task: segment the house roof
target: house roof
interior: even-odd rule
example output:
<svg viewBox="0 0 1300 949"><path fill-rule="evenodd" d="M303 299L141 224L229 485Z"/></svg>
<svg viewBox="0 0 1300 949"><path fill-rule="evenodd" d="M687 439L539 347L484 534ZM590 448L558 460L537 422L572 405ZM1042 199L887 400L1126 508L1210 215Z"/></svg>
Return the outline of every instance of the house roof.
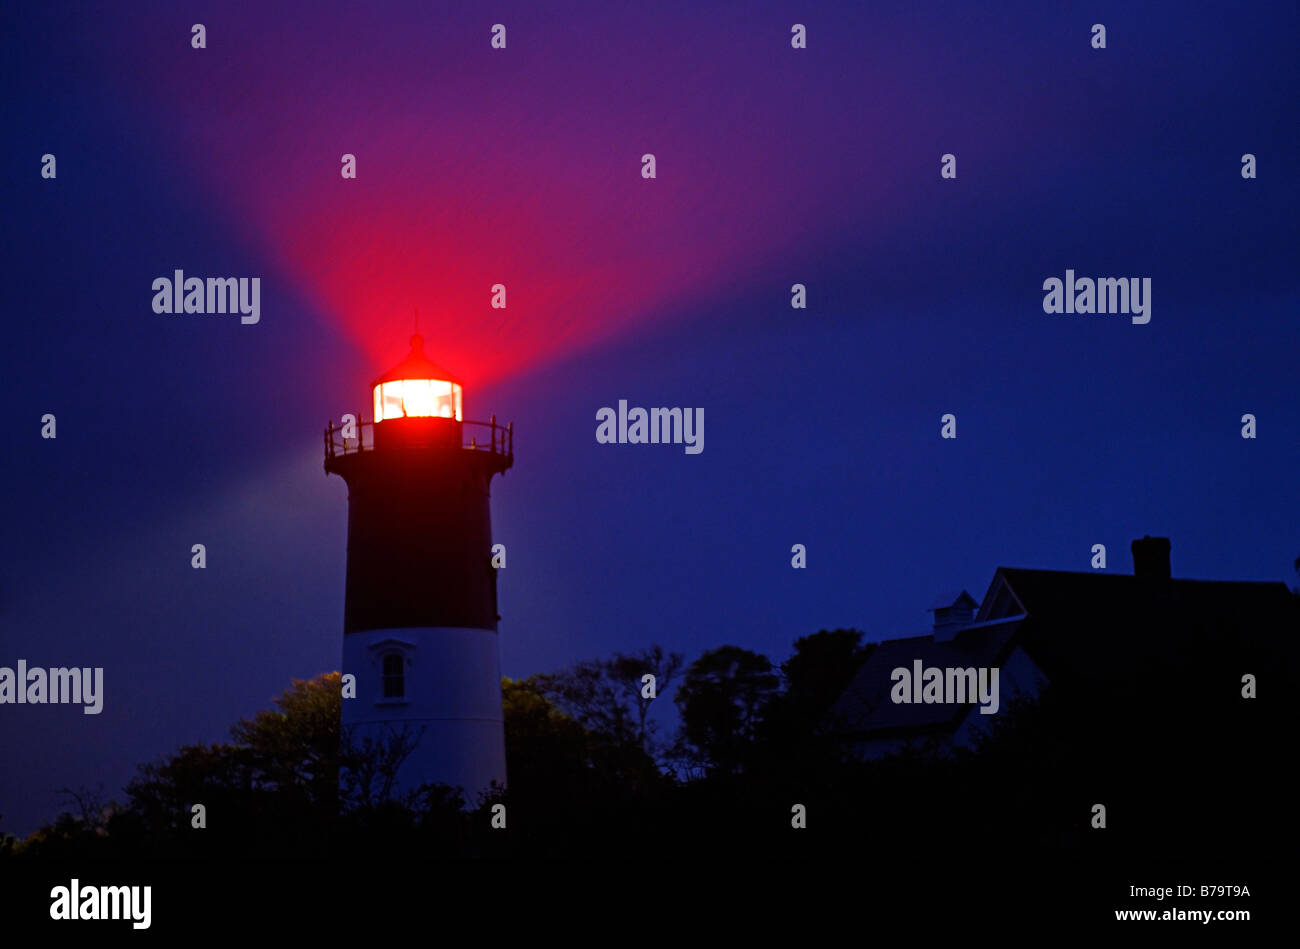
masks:
<svg viewBox="0 0 1300 949"><path fill-rule="evenodd" d="M1065 614L1076 616L1081 612L1113 615L1116 611L1157 602L1179 609L1207 609L1216 613L1237 612L1244 607L1273 606L1285 603L1292 595L1284 582L1214 581L1183 579L1160 580L1120 574L998 567L978 617L986 621L994 594L1003 583L1007 584L1025 611L1039 619Z"/></svg>
<svg viewBox="0 0 1300 949"><path fill-rule="evenodd" d="M883 641L878 644L845 691L831 708L827 718L831 730L841 735L920 730L955 724L970 711L970 705L894 703L889 695L894 684L891 672L900 666L910 670L918 658L925 667L957 668L998 666L1009 654L1021 617L1011 617L965 627L949 641L938 642L930 635Z"/></svg>
<svg viewBox="0 0 1300 949"><path fill-rule="evenodd" d="M954 730L970 709L966 705L892 703L892 670L920 659L925 667L999 666L1018 645L1050 680L1074 676L1102 684L1119 671L1145 663L1158 667L1175 650L1212 648L1235 654L1252 639L1300 634L1300 602L1282 582L1159 579L1099 572L1077 572L998 567L973 625L959 630L951 641L937 642L932 635L882 641L829 712L826 726L840 736L876 737Z"/></svg>
<svg viewBox="0 0 1300 949"><path fill-rule="evenodd" d="M1201 648L1237 651L1253 638L1296 634L1297 599L1282 582L1218 581L1149 578L1099 572L1075 572L998 567L977 619L990 620L1003 611L1023 611L1029 617L1020 634L1020 645L1049 678L1075 677L1105 680L1119 665L1160 661L1161 656L1194 642Z"/></svg>

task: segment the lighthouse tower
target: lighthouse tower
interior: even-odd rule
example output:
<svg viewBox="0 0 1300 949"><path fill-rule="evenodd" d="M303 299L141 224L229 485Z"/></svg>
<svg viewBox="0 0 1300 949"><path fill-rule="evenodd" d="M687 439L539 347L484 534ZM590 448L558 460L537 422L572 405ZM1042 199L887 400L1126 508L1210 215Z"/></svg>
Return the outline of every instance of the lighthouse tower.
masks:
<svg viewBox="0 0 1300 949"><path fill-rule="evenodd" d="M463 420L461 381L425 356L422 336L412 335L408 358L372 382L373 420L329 425L325 433L325 472L342 476L348 487L348 530L342 673L355 675L356 695L342 701L342 724L355 741L403 736L416 745L397 773L397 787L407 791L429 782L461 787L469 804L494 781L505 784L506 772L497 626L496 570L492 562L489 492L491 478L512 466L512 426Z"/></svg>

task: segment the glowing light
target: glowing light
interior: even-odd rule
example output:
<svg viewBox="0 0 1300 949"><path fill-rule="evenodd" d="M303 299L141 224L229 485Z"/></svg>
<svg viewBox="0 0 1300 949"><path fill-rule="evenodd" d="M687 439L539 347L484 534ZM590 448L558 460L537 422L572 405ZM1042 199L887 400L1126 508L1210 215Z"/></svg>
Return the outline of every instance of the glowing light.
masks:
<svg viewBox="0 0 1300 949"><path fill-rule="evenodd" d="M427 379L401 379L378 383L373 389L375 422L402 417L438 417L462 419L462 387L458 384L443 380Z"/></svg>
<svg viewBox="0 0 1300 949"><path fill-rule="evenodd" d="M462 420L462 387L455 376L427 358L423 351L424 339L417 333L410 338L411 350L406 359L372 382L375 422L404 417L438 417Z"/></svg>

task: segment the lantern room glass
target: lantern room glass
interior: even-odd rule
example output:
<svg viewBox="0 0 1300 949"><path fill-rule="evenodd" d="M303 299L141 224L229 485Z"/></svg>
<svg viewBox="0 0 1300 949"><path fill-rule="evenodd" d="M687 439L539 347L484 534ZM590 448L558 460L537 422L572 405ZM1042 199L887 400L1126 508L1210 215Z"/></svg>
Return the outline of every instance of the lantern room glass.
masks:
<svg viewBox="0 0 1300 949"><path fill-rule="evenodd" d="M374 404L374 417L376 422L403 417L442 417L462 420L462 386L443 380L419 379L405 379L381 383L373 388Z"/></svg>

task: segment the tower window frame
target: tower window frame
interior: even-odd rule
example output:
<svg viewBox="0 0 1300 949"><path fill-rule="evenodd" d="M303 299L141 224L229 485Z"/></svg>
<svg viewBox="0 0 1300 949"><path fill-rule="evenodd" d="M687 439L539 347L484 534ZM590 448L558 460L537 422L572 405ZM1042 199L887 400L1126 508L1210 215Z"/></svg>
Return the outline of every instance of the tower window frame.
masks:
<svg viewBox="0 0 1300 949"><path fill-rule="evenodd" d="M381 698L386 701L400 701L406 699L406 658L402 652L395 650L391 650L381 654Z"/></svg>
<svg viewBox="0 0 1300 949"><path fill-rule="evenodd" d="M387 638L369 645L373 673L371 699L377 706L410 704L410 674L415 663L415 643L401 639Z"/></svg>

